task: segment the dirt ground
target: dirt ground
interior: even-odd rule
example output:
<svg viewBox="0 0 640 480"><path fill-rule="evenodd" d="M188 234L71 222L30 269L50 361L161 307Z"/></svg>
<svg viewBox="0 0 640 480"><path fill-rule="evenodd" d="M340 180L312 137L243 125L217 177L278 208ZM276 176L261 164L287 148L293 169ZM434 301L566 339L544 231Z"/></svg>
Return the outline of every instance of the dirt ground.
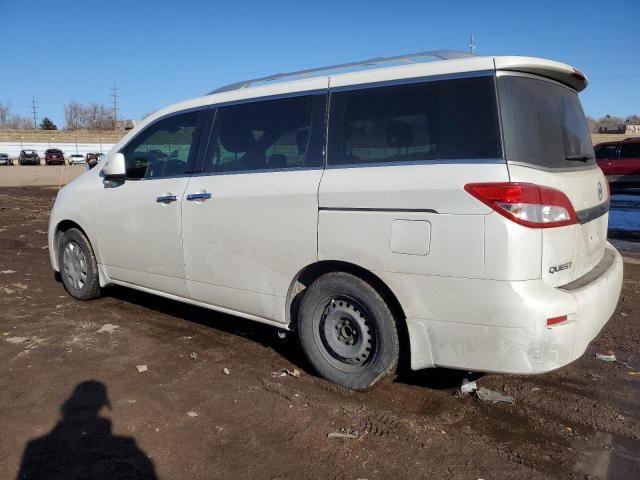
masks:
<svg viewBox="0 0 640 480"><path fill-rule="evenodd" d="M473 375L449 370L405 371L394 381L366 393L348 392L314 376L294 337L279 339L273 328L121 288L106 289L104 298L89 302L74 301L54 278L46 248L46 229L53 188L0 188L0 479L24 478L159 479L262 478L267 479L349 479L420 478L483 479L591 478L638 479L640 459L640 257L626 253L624 290L615 315L578 361L558 371L540 376ZM456 392L464 376L477 379L478 385L515 397L515 403L488 403ZM614 352L618 362L599 361L594 354ZM352 434L355 438L329 438L332 432Z"/></svg>
<svg viewBox="0 0 640 480"><path fill-rule="evenodd" d="M17 165L17 159L14 166L0 166L0 187L15 187L27 185L32 186L56 186L65 185L86 171L84 165L49 165L51 166L43 165L38 166L34 165L25 165L23 166Z"/></svg>

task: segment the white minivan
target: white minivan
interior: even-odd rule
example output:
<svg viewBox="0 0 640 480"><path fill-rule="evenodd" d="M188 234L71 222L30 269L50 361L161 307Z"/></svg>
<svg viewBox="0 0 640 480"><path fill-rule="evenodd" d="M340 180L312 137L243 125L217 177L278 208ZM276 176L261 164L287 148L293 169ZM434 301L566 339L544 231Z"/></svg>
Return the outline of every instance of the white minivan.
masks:
<svg viewBox="0 0 640 480"><path fill-rule="evenodd" d="M578 94L588 83L581 71L556 61L517 56L483 57L445 50L304 71L241 82L155 112L118 142L98 167L85 173L61 190L50 214L49 243L52 264L72 297L85 300L99 296L102 288L117 284L295 331L312 366L323 377L352 389L365 389L395 371L402 354L413 369L444 367L477 371L528 374L554 370L578 358L612 315L620 294L623 272L621 255L606 241L609 205L608 184L597 164Z"/></svg>

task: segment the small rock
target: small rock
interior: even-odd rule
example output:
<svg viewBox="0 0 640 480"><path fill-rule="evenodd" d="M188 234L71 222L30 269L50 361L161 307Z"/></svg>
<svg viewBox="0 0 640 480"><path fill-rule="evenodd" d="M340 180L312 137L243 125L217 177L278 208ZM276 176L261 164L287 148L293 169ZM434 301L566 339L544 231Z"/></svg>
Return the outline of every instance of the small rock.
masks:
<svg viewBox="0 0 640 480"><path fill-rule="evenodd" d="M477 389L477 385L475 381L469 381L468 379L464 378L463 380L460 388L460 392L469 394L475 392Z"/></svg>
<svg viewBox="0 0 640 480"><path fill-rule="evenodd" d="M229 375L230 374L230 370L226 367L222 369L222 373L226 375Z"/></svg>
<svg viewBox="0 0 640 480"><path fill-rule="evenodd" d="M624 313L626 312L622 312L619 314L623 317L628 317L628 314Z"/></svg>
<svg viewBox="0 0 640 480"><path fill-rule="evenodd" d="M24 284L20 283L14 283L12 285L23 290L28 288L28 286Z"/></svg>
<svg viewBox="0 0 640 480"><path fill-rule="evenodd" d="M137 365L136 367L139 373L140 373L144 372L148 370L147 365Z"/></svg>
<svg viewBox="0 0 640 480"><path fill-rule="evenodd" d="M27 337L10 337L5 339L8 343L17 344L23 343L29 340L29 338Z"/></svg>
<svg viewBox="0 0 640 480"><path fill-rule="evenodd" d="M43 250L48 250L49 247L47 246L46 246L39 247Z"/></svg>
<svg viewBox="0 0 640 480"><path fill-rule="evenodd" d="M1 269L0 274L12 274L17 272L13 270L12 270L2 270Z"/></svg>
<svg viewBox="0 0 640 480"><path fill-rule="evenodd" d="M194 418L192 417L197 417L198 415L197 413L193 411L191 411L187 412L187 414L188 416Z"/></svg>
<svg viewBox="0 0 640 480"><path fill-rule="evenodd" d="M196 360L198 356L199 355L195 352L192 352L189 356L191 359Z"/></svg>
<svg viewBox="0 0 640 480"><path fill-rule="evenodd" d="M14 290L7 288L3 288L3 291L7 294L11 294L15 293L15 290Z"/></svg>
<svg viewBox="0 0 640 480"><path fill-rule="evenodd" d="M102 326L96 333L111 333L115 331L115 330L119 328L119 326L107 323Z"/></svg>

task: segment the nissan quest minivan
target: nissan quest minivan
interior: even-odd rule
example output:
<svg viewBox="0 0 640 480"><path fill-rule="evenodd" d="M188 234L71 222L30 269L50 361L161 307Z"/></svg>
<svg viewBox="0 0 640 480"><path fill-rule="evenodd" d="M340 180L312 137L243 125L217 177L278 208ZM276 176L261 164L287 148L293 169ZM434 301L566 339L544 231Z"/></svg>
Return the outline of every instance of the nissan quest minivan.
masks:
<svg viewBox="0 0 640 480"><path fill-rule="evenodd" d="M308 359L320 376L352 389L365 389L394 372L403 354L413 370L440 367L530 375L556 369L578 358L612 315L620 294L623 272L621 256L606 240L609 205L608 184L597 164L578 93L588 85L585 75L571 66L549 60L513 56L483 57L456 52L438 51L303 71L240 82L156 112L121 139L99 165L60 190L50 215L49 238L51 261L69 294L80 300L96 299L105 286L121 285L297 332Z"/></svg>

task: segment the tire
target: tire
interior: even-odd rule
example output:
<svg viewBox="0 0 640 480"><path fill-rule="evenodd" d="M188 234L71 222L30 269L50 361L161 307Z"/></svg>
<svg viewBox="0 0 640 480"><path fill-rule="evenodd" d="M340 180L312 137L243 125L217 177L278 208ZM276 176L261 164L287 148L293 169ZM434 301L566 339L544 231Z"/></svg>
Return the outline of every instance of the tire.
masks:
<svg viewBox="0 0 640 480"><path fill-rule="evenodd" d="M319 375L339 385L356 390L367 390L383 378L395 372L399 355L399 340L395 317L381 295L368 283L356 276L345 272L331 272L321 276L308 287L302 299L298 319L298 330L302 347L310 363Z"/></svg>
<svg viewBox="0 0 640 480"><path fill-rule="evenodd" d="M59 245L59 265L60 273L64 287L71 296L80 300L89 300L100 296L100 289L97 262L90 244L85 235L78 229L72 228L64 232Z"/></svg>

